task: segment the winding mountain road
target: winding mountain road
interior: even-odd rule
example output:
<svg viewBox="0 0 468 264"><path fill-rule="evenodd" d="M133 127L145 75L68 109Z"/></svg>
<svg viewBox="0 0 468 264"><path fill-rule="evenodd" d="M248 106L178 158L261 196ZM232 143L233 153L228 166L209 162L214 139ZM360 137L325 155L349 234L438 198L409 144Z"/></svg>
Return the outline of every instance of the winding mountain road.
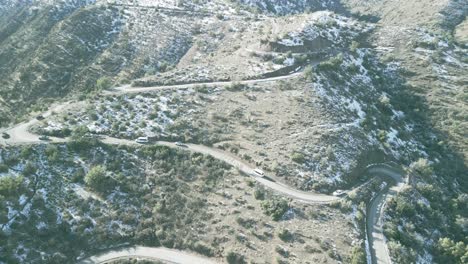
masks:
<svg viewBox="0 0 468 264"><path fill-rule="evenodd" d="M383 212L387 198L396 194L403 186L403 172L386 165L369 166L367 172L383 177L392 179L396 184L380 192L371 202L367 209L366 220L366 235L369 242L369 249L371 253L371 263L391 264L391 261L383 232ZM229 164L246 174L252 176L256 181L281 194L305 203L328 203L342 199L338 197L324 194L300 191L265 177L258 176L253 172L254 167L230 153L216 148L193 144L187 144L183 147L177 146L172 142L158 141L150 144L162 145L173 148L179 148L212 156ZM113 250L81 261L80 263L97 263L129 257L141 257L153 259L157 259L171 263L214 263L205 258L180 251L164 248L132 247ZM10 139L0 138L0 145L17 145L26 144L61 143L68 142L69 138L52 138L48 141L39 141L39 136L29 132L28 128L37 123L37 118L0 131L10 134ZM227 86L235 82L215 82L211 83L185 84L178 85L132 88L125 86L105 94L114 94L140 92L145 92L164 89L177 89L192 88L200 85L215 86ZM277 77L255 80L240 81L239 84L250 84L288 79L299 75L301 73L294 73L289 75ZM103 137L102 142L107 144L120 145L140 145L134 141L109 137ZM54 112L64 111L67 107L76 104L66 103L55 105L41 116L48 117Z"/></svg>

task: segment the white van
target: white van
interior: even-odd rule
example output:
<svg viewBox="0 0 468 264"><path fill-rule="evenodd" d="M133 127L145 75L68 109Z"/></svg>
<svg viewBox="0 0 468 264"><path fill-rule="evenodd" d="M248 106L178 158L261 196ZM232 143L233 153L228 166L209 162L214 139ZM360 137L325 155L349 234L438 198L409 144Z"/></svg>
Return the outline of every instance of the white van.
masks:
<svg viewBox="0 0 468 264"><path fill-rule="evenodd" d="M256 168L255 170L254 168L254 173L262 177L266 175L265 174L263 170Z"/></svg>
<svg viewBox="0 0 468 264"><path fill-rule="evenodd" d="M138 143L142 144L146 143L150 142L149 141L148 137L138 137L135 141Z"/></svg>
<svg viewBox="0 0 468 264"><path fill-rule="evenodd" d="M341 197L347 194L347 192L342 190L337 190L333 192L333 195L339 197Z"/></svg>

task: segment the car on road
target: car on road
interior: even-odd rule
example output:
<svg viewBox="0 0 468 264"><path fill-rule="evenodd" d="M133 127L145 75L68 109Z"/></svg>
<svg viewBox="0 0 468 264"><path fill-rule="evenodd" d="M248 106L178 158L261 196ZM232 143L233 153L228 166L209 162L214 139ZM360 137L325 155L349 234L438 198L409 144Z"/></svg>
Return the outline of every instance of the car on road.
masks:
<svg viewBox="0 0 468 264"><path fill-rule="evenodd" d="M40 115L36 116L36 119L39 120L43 120L44 118L44 116L43 115Z"/></svg>
<svg viewBox="0 0 468 264"><path fill-rule="evenodd" d="M181 147L189 147L187 145L180 142L175 142L175 145Z"/></svg>
<svg viewBox="0 0 468 264"><path fill-rule="evenodd" d="M265 175L264 171L260 169L257 168L253 170L254 174L255 174L259 176L264 177Z"/></svg>
<svg viewBox="0 0 468 264"><path fill-rule="evenodd" d="M143 144L148 143L149 141L148 137L139 137L134 141L141 144Z"/></svg>
<svg viewBox="0 0 468 264"><path fill-rule="evenodd" d="M39 140L46 141L50 140L50 138L49 137L45 135L41 135L40 137L39 135Z"/></svg>
<svg viewBox="0 0 468 264"><path fill-rule="evenodd" d="M347 192L343 190L337 190L333 192L333 195L339 197L341 197L347 194Z"/></svg>
<svg viewBox="0 0 468 264"><path fill-rule="evenodd" d="M10 137L10 135L8 133L4 132L2 134L2 138L7 139L11 138Z"/></svg>

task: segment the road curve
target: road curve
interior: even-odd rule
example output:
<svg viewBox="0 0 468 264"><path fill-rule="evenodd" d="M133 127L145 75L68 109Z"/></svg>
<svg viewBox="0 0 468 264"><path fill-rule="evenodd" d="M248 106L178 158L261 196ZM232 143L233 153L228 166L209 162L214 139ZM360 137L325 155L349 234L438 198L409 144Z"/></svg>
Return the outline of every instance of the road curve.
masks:
<svg viewBox="0 0 468 264"><path fill-rule="evenodd" d="M26 122L19 123L12 127L3 130L0 132L5 132L9 134L11 138L7 139L0 138L0 144L6 144L10 143L12 144L31 143L35 143L40 142L38 135L28 132L28 128L40 122L40 120L34 118ZM72 104L69 101L64 103L51 106L49 110L41 114L43 118L49 117L52 113L57 112L63 111ZM61 141L57 137L56 141Z"/></svg>
<svg viewBox="0 0 468 264"><path fill-rule="evenodd" d="M121 259L136 258L140 258L158 260L165 262L171 263L188 264L216 264L212 259L205 257L192 253L188 253L183 251L161 247L152 247L136 246L134 247L129 247L112 250L106 252L101 254L97 255L78 261L78 264L94 264L107 262Z"/></svg>

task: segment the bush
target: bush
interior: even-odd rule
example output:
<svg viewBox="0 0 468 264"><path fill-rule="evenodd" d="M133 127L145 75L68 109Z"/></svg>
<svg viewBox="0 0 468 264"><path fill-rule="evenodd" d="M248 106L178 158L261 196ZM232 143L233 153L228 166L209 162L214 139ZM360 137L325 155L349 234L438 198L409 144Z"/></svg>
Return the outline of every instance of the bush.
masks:
<svg viewBox="0 0 468 264"><path fill-rule="evenodd" d="M367 262L366 257L362 248L357 246L352 249L351 262L351 264L366 264Z"/></svg>
<svg viewBox="0 0 468 264"><path fill-rule="evenodd" d="M58 146L49 144L46 148L45 151L45 153L47 157L50 162L54 162L58 161L60 156L59 157L59 152L57 147Z"/></svg>
<svg viewBox="0 0 468 264"><path fill-rule="evenodd" d="M386 142L387 138L387 132L384 130L379 130L377 134L377 136L380 142Z"/></svg>
<svg viewBox="0 0 468 264"><path fill-rule="evenodd" d="M275 251L284 257L286 257L286 259L289 255L289 251L283 247L279 245L278 244L275 248Z"/></svg>
<svg viewBox="0 0 468 264"><path fill-rule="evenodd" d="M355 41L352 41L350 45L350 47L349 47L351 52L355 53L359 47L359 43Z"/></svg>
<svg viewBox="0 0 468 264"><path fill-rule="evenodd" d="M226 90L233 92L237 91L241 91L245 89L246 87L245 85L238 82L233 82L231 85L226 87Z"/></svg>
<svg viewBox="0 0 468 264"><path fill-rule="evenodd" d="M112 84L110 80L111 79L109 79L105 77L101 77L103 78L99 78L96 82L96 89L99 90L105 90L110 88Z"/></svg>
<svg viewBox="0 0 468 264"><path fill-rule="evenodd" d="M278 237L283 241L288 242L286 241L291 241L293 239L293 235L290 231L286 229L282 229L278 234Z"/></svg>
<svg viewBox="0 0 468 264"><path fill-rule="evenodd" d="M278 82L279 88L281 91L285 91L294 89L294 87L291 82L283 81L285 80L281 80Z"/></svg>
<svg viewBox="0 0 468 264"><path fill-rule="evenodd" d="M413 249L406 248L406 247L402 245L398 242L390 241L388 244L389 249L392 254L392 259L394 259L396 263L415 263L416 261L416 254Z"/></svg>
<svg viewBox="0 0 468 264"><path fill-rule="evenodd" d="M17 177L9 175L8 176L0 177L0 196L3 196L8 197L18 193L22 185L23 185L24 179L23 177Z"/></svg>
<svg viewBox="0 0 468 264"><path fill-rule="evenodd" d="M244 264L246 263L245 258L244 256L238 253L232 252L232 251L227 254L226 259L229 264Z"/></svg>
<svg viewBox="0 0 468 264"><path fill-rule="evenodd" d="M312 67L311 66L307 66L304 70L304 76L306 79L306 80L310 81L314 80L314 72Z"/></svg>
<svg viewBox="0 0 468 264"><path fill-rule="evenodd" d="M456 242L448 238L440 238L437 245L439 263L468 263L468 246L462 241Z"/></svg>
<svg viewBox="0 0 468 264"><path fill-rule="evenodd" d="M86 175L84 179L85 183L87 186L92 188L99 192L104 192L108 190L109 190L112 185L110 179L110 178L107 174L106 167L100 165L92 168L91 169Z"/></svg>
<svg viewBox="0 0 468 264"><path fill-rule="evenodd" d="M410 165L410 169L413 171L417 172L419 174L424 177L428 177L432 175L433 173L433 169L430 164L428 160L423 158L421 158L414 162Z"/></svg>
<svg viewBox="0 0 468 264"><path fill-rule="evenodd" d="M328 70L332 71L333 70L339 70L341 65L343 62L343 56L342 54L338 54L338 55L320 63L317 65L317 69L326 71Z"/></svg>
<svg viewBox="0 0 468 264"><path fill-rule="evenodd" d="M201 242L196 242L193 248L193 250L194 250L199 253L203 255L211 257L212 255L213 257L213 249L210 247L206 245Z"/></svg>
<svg viewBox="0 0 468 264"><path fill-rule="evenodd" d="M261 206L264 211L265 214L270 216L274 219L272 220L278 221L286 212L289 208L288 202L284 199L274 198L273 200L269 200L265 201L262 202Z"/></svg>
<svg viewBox="0 0 468 264"><path fill-rule="evenodd" d="M303 154L298 152L296 152L292 154L291 159L295 162L301 164L305 162L305 158Z"/></svg>
<svg viewBox="0 0 468 264"><path fill-rule="evenodd" d="M7 165L5 164L0 164L0 173L5 173L9 171L9 169Z"/></svg>
<svg viewBox="0 0 468 264"><path fill-rule="evenodd" d="M265 198L265 190L262 188L256 188L254 192L254 195L255 199L260 200L264 200Z"/></svg>
<svg viewBox="0 0 468 264"><path fill-rule="evenodd" d="M35 174L37 171L37 166L30 162L27 162L23 170L23 175L25 176L29 176Z"/></svg>

